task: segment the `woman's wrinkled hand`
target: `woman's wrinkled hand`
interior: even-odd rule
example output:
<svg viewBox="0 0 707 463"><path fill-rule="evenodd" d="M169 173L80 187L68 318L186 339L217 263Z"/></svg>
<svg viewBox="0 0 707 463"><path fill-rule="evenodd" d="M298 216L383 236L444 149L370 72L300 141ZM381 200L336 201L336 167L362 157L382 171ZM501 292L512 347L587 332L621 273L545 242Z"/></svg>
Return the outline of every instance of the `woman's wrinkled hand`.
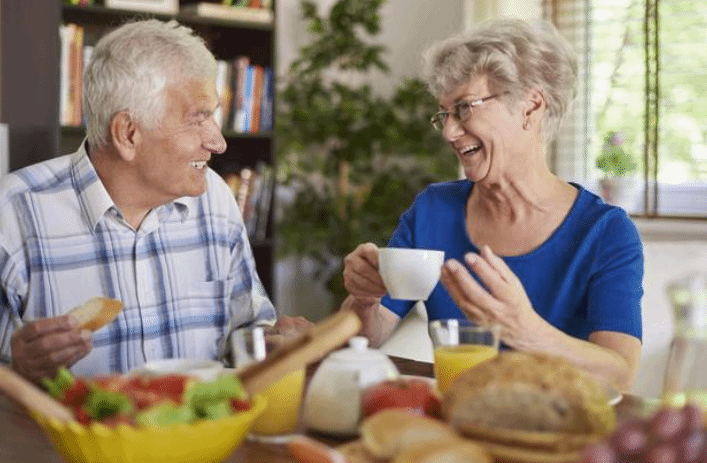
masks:
<svg viewBox="0 0 707 463"><path fill-rule="evenodd" d="M503 260L494 254L488 246L484 246L479 254L471 253L466 254L465 259L468 266L484 285L482 286L461 263L455 260L449 260L443 266L441 280L450 295L462 312L470 319L480 325L498 324L501 329L501 340L512 348L523 350L538 342L538 329L544 322L534 309L520 281Z"/></svg>
<svg viewBox="0 0 707 463"><path fill-rule="evenodd" d="M344 258L344 268L343 273L344 285L349 293L356 301L349 300L350 306L356 310L361 310L367 307L372 307L377 306L381 298L386 292L386 290L378 270L378 247L372 243L359 244L356 249Z"/></svg>

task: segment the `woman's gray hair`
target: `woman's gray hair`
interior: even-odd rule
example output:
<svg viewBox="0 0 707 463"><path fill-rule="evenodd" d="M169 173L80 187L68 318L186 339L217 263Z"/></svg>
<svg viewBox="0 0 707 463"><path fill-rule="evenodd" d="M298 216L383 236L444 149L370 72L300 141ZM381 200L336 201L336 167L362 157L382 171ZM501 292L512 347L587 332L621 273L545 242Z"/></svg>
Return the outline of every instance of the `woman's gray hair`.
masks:
<svg viewBox="0 0 707 463"><path fill-rule="evenodd" d="M174 21L165 22L152 19L126 23L100 39L93 50L83 75L83 111L87 127L87 137L91 146L101 147L108 144L111 120L119 111L127 111L136 122L148 130L157 128L163 119L166 105L165 89L167 84L183 78L215 78L216 60L202 39L194 34L193 30Z"/></svg>
<svg viewBox="0 0 707 463"><path fill-rule="evenodd" d="M577 93L577 59L573 49L552 24L546 21L538 21L532 24L522 20L504 19L484 22L472 30L437 43L428 49L424 56L424 74L431 93L438 98L477 76L486 75L493 90L511 92L508 100L511 104L520 100L528 90L536 88L541 91L546 101L547 109L543 123L543 130L546 143L554 140L566 113Z"/></svg>

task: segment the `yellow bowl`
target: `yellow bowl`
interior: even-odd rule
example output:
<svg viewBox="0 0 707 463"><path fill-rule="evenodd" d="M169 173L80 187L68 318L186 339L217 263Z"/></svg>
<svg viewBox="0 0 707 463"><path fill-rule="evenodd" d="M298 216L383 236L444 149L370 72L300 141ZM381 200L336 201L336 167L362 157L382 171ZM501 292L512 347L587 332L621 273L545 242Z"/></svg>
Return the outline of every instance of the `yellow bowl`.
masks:
<svg viewBox="0 0 707 463"><path fill-rule="evenodd" d="M220 462L226 459L245 438L257 417L265 410L267 400L261 396L255 396L250 409L219 420L205 420L192 424L184 424L162 428L140 428L122 425L112 428L96 423L87 426L81 425L77 422L61 422L53 418L48 419L34 412L32 414L56 449L67 461L92 463L103 462L148 463L195 463Z"/></svg>

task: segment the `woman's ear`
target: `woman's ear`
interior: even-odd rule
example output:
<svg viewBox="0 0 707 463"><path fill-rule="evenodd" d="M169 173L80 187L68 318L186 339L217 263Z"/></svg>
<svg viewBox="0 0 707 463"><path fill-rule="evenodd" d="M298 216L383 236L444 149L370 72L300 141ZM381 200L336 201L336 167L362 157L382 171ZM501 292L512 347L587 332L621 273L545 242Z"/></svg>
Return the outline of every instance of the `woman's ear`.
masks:
<svg viewBox="0 0 707 463"><path fill-rule="evenodd" d="M544 95L539 89L531 89L528 93L525 103L524 110L524 128L528 129L530 127L539 125L543 119L546 108L546 103Z"/></svg>
<svg viewBox="0 0 707 463"><path fill-rule="evenodd" d="M127 111L120 111L113 116L110 126L110 135L113 143L121 158L128 162L133 160L137 151L136 147L139 141L140 134L138 126Z"/></svg>

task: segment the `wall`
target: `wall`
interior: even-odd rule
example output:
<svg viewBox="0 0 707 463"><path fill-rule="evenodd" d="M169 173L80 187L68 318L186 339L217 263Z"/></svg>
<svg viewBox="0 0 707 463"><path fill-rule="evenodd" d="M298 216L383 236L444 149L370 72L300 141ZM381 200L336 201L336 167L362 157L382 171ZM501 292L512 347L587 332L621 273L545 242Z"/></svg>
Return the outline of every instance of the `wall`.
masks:
<svg viewBox="0 0 707 463"><path fill-rule="evenodd" d="M670 280L696 270L707 270L707 225L703 222L681 222L636 220L644 242L645 264L643 311L643 343L641 363L633 391L646 396L658 396L661 390L668 348L673 329L672 314L665 291L665 285ZM382 91L390 90L396 79L416 74L419 62L419 52L425 44L463 29L465 24L495 16L510 16L531 18L540 16L539 2L533 0L521 3L516 0L444 0L445 8L438 8L439 3L420 0L412 0L389 0L383 9L383 41L391 47L392 76L380 81ZM329 305L328 295L325 290L311 278L311 265L305 260L291 258L277 263L276 298L281 313L303 315L316 321L327 313ZM404 322L399 330L384 347L385 352L430 361L431 355L423 314L415 310ZM306 42L306 35L298 15L298 2L280 2L278 20L278 64L280 72L284 72L300 46ZM319 5L331 5L334 0L318 0ZM398 13L404 9L405 15Z"/></svg>
<svg viewBox="0 0 707 463"><path fill-rule="evenodd" d="M387 0L381 8L381 31L376 41L388 47L387 61L391 68L390 74L376 76L375 87L380 94L388 94L405 78L419 75L422 50L431 43L463 29L465 10L465 0L443 0L444 7L440 8L439 3L422 0ZM331 306L330 297L322 285L313 279L311 262L305 259L289 258L276 263L276 281L275 298L279 311L284 314L301 315L313 320L318 320L328 314ZM296 57L300 47L309 43L309 36L301 19L299 1L278 1L277 28L277 67L279 76L285 74L289 65ZM321 11L327 11L334 4L335 0L315 0ZM288 192L279 191L278 195L283 199Z"/></svg>

